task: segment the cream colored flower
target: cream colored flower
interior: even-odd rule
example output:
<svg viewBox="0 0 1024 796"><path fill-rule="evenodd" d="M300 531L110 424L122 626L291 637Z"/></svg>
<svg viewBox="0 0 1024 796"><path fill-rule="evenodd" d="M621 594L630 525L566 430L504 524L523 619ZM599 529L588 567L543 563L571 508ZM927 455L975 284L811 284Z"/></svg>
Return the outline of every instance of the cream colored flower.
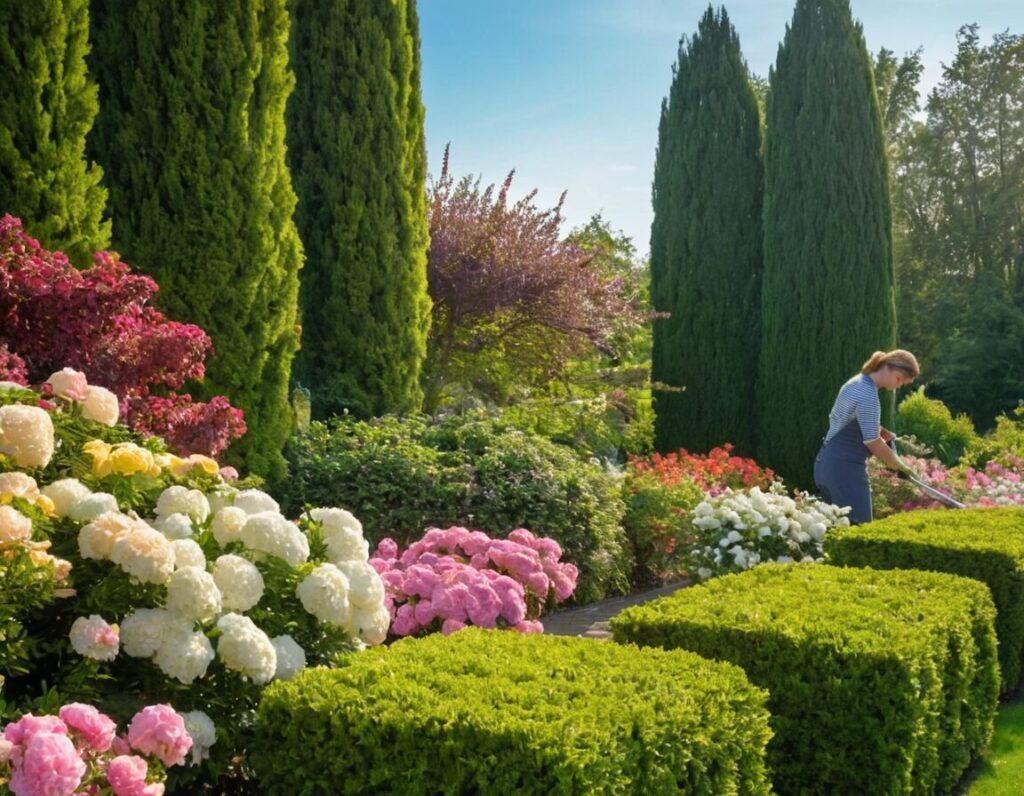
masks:
<svg viewBox="0 0 1024 796"><path fill-rule="evenodd" d="M28 475L17 471L0 473L0 500L6 497L26 499L30 502L35 503L41 494L35 479Z"/></svg>
<svg viewBox="0 0 1024 796"><path fill-rule="evenodd" d="M109 661L115 658L119 650L118 626L109 624L99 615L92 615L87 618L79 617L73 622L70 632L70 641L74 650L81 655L100 661Z"/></svg>
<svg viewBox="0 0 1024 796"><path fill-rule="evenodd" d="M100 386L89 385L86 389L85 398L81 403L82 415L86 418L108 426L113 426L117 424L119 417L119 402L117 396L109 390Z"/></svg>
<svg viewBox="0 0 1024 796"><path fill-rule="evenodd" d="M119 509L116 498L111 494L102 492L90 493L80 499L72 505L66 516L77 522L90 522L101 514L107 512L117 512Z"/></svg>
<svg viewBox="0 0 1024 796"><path fill-rule="evenodd" d="M209 502L201 491L194 489L189 489L180 485L174 485L164 490L159 497L154 512L159 516L165 516L178 513L186 514L197 522L203 522L209 514L210 509Z"/></svg>
<svg viewBox="0 0 1024 796"><path fill-rule="evenodd" d="M0 505L0 546L18 542L28 541L31 537L32 524L29 518L9 505Z"/></svg>
<svg viewBox="0 0 1024 796"><path fill-rule="evenodd" d="M345 575L349 583L349 599L354 608L366 608L371 610L383 603L385 592L384 585L377 571L367 563L355 561L341 561L334 565Z"/></svg>
<svg viewBox="0 0 1024 796"><path fill-rule="evenodd" d="M216 540L222 548L232 542L241 541L241 532L246 523L248 517L242 509L231 506L227 506L215 512L211 525L211 530Z"/></svg>
<svg viewBox="0 0 1024 796"><path fill-rule="evenodd" d="M0 407L0 453L5 453L11 456L18 467L38 468L45 467L49 462L54 452L54 431L52 422L48 412L42 408L20 404L13 404Z"/></svg>
<svg viewBox="0 0 1024 796"><path fill-rule="evenodd" d="M326 563L320 565L298 584L296 593L305 610L323 622L341 627L348 628L351 621L352 609L349 597L349 580L334 564Z"/></svg>
<svg viewBox="0 0 1024 796"><path fill-rule="evenodd" d="M114 511L101 514L80 529L78 539L78 547L82 557L88 559L101 560L109 558L115 542L122 537L128 535L136 526L138 521L124 514Z"/></svg>
<svg viewBox="0 0 1024 796"><path fill-rule="evenodd" d="M174 553L169 540L164 535L152 528L137 525L130 533L116 540L109 555L110 559L124 571L141 582L162 584L169 580L174 570Z"/></svg>
<svg viewBox="0 0 1024 796"><path fill-rule="evenodd" d="M222 633L218 641L217 653L225 667L236 671L259 685L270 681L276 672L277 664L276 651L268 636L247 617L236 613L227 613L218 620L217 627Z"/></svg>
<svg viewBox="0 0 1024 796"><path fill-rule="evenodd" d="M174 551L175 569L191 566L202 568L206 568L206 560L204 552L198 543L192 539L176 539L171 541L171 546Z"/></svg>
<svg viewBox="0 0 1024 796"><path fill-rule="evenodd" d="M220 556L214 563L213 578L221 592L224 611L246 612L258 603L264 592L264 580L257 567L247 560L239 556L229 554Z"/></svg>
<svg viewBox="0 0 1024 796"><path fill-rule="evenodd" d="M205 675L209 665L215 657L213 646L204 633L192 630L186 623L169 622L168 630L154 656L154 663L168 676L176 679L183 684L189 684Z"/></svg>
<svg viewBox="0 0 1024 796"><path fill-rule="evenodd" d="M207 714L201 711L191 711L180 714L184 720L186 729L192 739L191 756L191 765L198 765L205 759L209 757L209 748L216 743L216 729L214 723Z"/></svg>
<svg viewBox="0 0 1024 796"><path fill-rule="evenodd" d="M193 528L192 521L187 514L179 513L163 516L159 516L152 522L153 526L171 540L182 540L191 538L193 534Z"/></svg>
<svg viewBox="0 0 1024 796"><path fill-rule="evenodd" d="M222 612L221 593L211 574L199 567L183 567L173 572L167 585L167 597L166 606L169 611L191 620L204 621L212 618Z"/></svg>
<svg viewBox="0 0 1024 796"><path fill-rule="evenodd" d="M153 656L162 644L165 636L169 633L170 624L176 619L165 609L140 608L125 617L121 623L120 636L125 653L132 657L145 658ZM191 632L191 627L186 625L184 629ZM181 620L177 620L179 624L185 625Z"/></svg>
<svg viewBox="0 0 1024 796"><path fill-rule="evenodd" d="M243 510L249 515L265 512L279 513L280 508L276 501L269 495L257 489L248 489L237 492L235 496L233 505Z"/></svg>
<svg viewBox="0 0 1024 796"><path fill-rule="evenodd" d="M309 545L308 540L298 527L279 514L270 511L249 515L240 535L242 543L249 549L277 556L294 566L305 562L309 555Z"/></svg>
<svg viewBox="0 0 1024 796"><path fill-rule="evenodd" d="M65 366L61 371L52 374L45 383L50 384L54 395L69 401L80 401L85 398L88 384L85 374Z"/></svg>
<svg viewBox="0 0 1024 796"><path fill-rule="evenodd" d="M290 680L306 667L306 655L302 647L289 635L285 634L271 639L276 655L277 664L274 677L281 680Z"/></svg>
<svg viewBox="0 0 1024 796"><path fill-rule="evenodd" d="M388 610L381 604L371 607L353 609L351 620L351 630L360 640L370 645L377 645L382 643L386 638L390 623L390 616Z"/></svg>

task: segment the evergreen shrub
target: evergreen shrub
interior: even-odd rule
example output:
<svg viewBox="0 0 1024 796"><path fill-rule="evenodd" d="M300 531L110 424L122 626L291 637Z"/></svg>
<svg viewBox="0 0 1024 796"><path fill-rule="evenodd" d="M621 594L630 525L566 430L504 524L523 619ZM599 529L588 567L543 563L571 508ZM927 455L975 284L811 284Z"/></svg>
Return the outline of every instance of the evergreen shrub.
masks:
<svg viewBox="0 0 1024 796"><path fill-rule="evenodd" d="M421 418L399 419L391 415L365 422L346 417L311 424L308 430L294 437L285 452L292 473L282 498L287 510L298 512L304 504L325 505L321 501L329 495L334 505L344 506L358 516L372 545L388 535L403 547L420 538L427 527L462 526L497 536L521 527L557 541L564 551L563 560L574 563L580 571L575 601L585 603L628 589L629 558L620 524L624 510L617 480L598 465L580 460L572 451L537 435L505 427L500 422L472 415L431 425Z"/></svg>
<svg viewBox="0 0 1024 796"><path fill-rule="evenodd" d="M942 401L926 397L922 386L901 401L898 408L898 427L901 434L910 434L930 449L947 466L955 465L968 448L976 447L979 441L973 423L967 415L961 414L954 417Z"/></svg>
<svg viewBox="0 0 1024 796"><path fill-rule="evenodd" d="M999 659L1004 695L1015 691L1021 680L1024 649L1024 508L988 508L957 511L925 510L898 514L876 522L837 529L825 538L825 552L831 563L846 566L866 566L882 569L917 569L956 574L984 582L991 591L997 611L995 626L999 644Z"/></svg>
<svg viewBox="0 0 1024 796"><path fill-rule="evenodd" d="M820 565L766 565L740 574L721 577L648 604L628 609L611 620L615 641L690 650L704 656L741 665L754 685L768 689L773 735L768 747L768 761L778 793L868 793L949 792L991 736L998 691L993 602L984 584L947 574L843 568Z"/></svg>
<svg viewBox="0 0 1024 796"><path fill-rule="evenodd" d="M566 638L498 633L468 628L452 635L403 640L390 647L352 657L346 668L311 670L266 692L258 713L252 757L261 791L268 794L369 793L502 793L529 794L625 793L756 794L769 793L763 750L770 734L764 693L750 685L738 668L679 651L670 652Z"/></svg>

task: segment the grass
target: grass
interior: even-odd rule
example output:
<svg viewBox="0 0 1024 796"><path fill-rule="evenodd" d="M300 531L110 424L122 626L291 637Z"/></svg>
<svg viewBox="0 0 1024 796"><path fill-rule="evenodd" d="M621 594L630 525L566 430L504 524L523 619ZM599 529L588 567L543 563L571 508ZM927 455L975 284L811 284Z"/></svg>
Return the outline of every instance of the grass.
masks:
<svg viewBox="0 0 1024 796"><path fill-rule="evenodd" d="M995 734L989 751L972 772L973 776L965 792L969 796L1014 796L1021 793L1024 781L1024 702L1018 697L1015 701L1000 708L995 724Z"/></svg>

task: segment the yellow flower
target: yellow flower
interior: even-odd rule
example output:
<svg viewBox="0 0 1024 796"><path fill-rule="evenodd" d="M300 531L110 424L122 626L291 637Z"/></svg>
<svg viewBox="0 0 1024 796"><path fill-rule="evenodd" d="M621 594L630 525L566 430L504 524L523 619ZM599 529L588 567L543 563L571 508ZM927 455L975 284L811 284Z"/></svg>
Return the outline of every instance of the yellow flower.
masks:
<svg viewBox="0 0 1024 796"><path fill-rule="evenodd" d="M53 516L55 509L55 503L47 496L41 495L35 500L35 505L40 509L48 516Z"/></svg>
<svg viewBox="0 0 1024 796"><path fill-rule="evenodd" d="M188 457L188 461L191 462L193 467L199 467L208 475L214 476L218 474L219 470L219 464L213 459L204 455L198 454L192 454Z"/></svg>
<svg viewBox="0 0 1024 796"><path fill-rule="evenodd" d="M113 472L125 475L131 475L137 473L150 473L156 465L151 452L132 443L125 443L114 448L110 454L110 465Z"/></svg>
<svg viewBox="0 0 1024 796"><path fill-rule="evenodd" d="M83 451L92 457L92 471L93 475L100 478L104 477L112 472L112 467L110 459L112 449L110 445L98 439L92 440L83 446Z"/></svg>

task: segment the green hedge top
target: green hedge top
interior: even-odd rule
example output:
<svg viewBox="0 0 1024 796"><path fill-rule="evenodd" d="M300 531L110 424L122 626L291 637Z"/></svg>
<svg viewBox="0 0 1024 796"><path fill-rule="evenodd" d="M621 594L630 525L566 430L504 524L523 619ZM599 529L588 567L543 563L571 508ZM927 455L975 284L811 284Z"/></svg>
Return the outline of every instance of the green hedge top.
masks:
<svg viewBox="0 0 1024 796"><path fill-rule="evenodd" d="M881 571L827 566L766 564L743 573L721 577L648 604L628 609L612 620L614 639L689 651L742 666L754 684L768 689L774 736L767 749L774 787L781 793L869 793L949 791L990 738L999 685L992 599L984 583L952 575L913 571Z"/></svg>
<svg viewBox="0 0 1024 796"><path fill-rule="evenodd" d="M999 659L1004 694L1015 691L1021 680L1024 649L1024 508L984 508L953 511L945 510L905 512L876 522L834 530L826 536L824 550L831 563L847 566L868 566L880 569L911 568L951 573L980 580L990 588L997 611L995 627L999 642Z"/></svg>
<svg viewBox="0 0 1024 796"><path fill-rule="evenodd" d="M254 761L261 789L269 793L624 793L768 793L764 751L769 735L765 693L751 686L740 669L679 651L669 652L576 639L489 632L471 628L452 635L403 640L392 646L357 655L345 669L315 670L268 688L259 710Z"/></svg>

